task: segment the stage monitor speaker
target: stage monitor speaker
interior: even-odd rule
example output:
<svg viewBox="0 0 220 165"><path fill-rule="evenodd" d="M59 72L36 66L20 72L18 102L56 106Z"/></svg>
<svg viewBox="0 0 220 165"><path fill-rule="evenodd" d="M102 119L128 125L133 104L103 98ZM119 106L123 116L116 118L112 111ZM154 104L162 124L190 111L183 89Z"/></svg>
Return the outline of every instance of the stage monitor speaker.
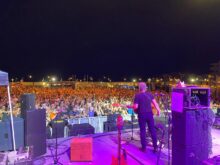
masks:
<svg viewBox="0 0 220 165"><path fill-rule="evenodd" d="M25 94L21 95L20 99L21 109L21 117L23 117L24 119L26 111L33 110L35 109L35 95L30 93Z"/></svg>
<svg viewBox="0 0 220 165"><path fill-rule="evenodd" d="M70 128L69 135L70 136L75 136L79 135L94 134L95 132L95 128L89 124L87 123L83 123L85 124L79 124L69 125L69 130Z"/></svg>
<svg viewBox="0 0 220 165"><path fill-rule="evenodd" d="M46 153L46 113L45 109L40 109L38 110L32 110L26 111L25 120L25 145L33 147L33 158L40 156Z"/></svg>
<svg viewBox="0 0 220 165"><path fill-rule="evenodd" d="M0 151L8 151L13 150L13 144L12 135L10 119L9 117L0 122ZM24 147L24 120L22 118L18 118L14 117L14 125L15 137L16 149L18 149L20 147Z"/></svg>

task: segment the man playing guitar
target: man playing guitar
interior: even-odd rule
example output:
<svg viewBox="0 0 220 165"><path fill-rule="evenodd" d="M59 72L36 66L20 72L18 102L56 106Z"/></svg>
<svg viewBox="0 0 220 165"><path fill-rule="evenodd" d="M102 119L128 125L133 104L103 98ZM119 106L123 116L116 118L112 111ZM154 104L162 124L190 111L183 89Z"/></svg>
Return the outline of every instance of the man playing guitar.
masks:
<svg viewBox="0 0 220 165"><path fill-rule="evenodd" d="M134 102L132 106L127 106L127 108L133 108L135 112L136 112L138 116L138 120L140 129L140 133L141 143L142 146L140 150L144 152L146 151L146 124L147 124L152 138L154 150L152 151L157 152L158 150L157 141L157 137L155 128L153 114L151 104L153 104L157 111L157 114L159 117L160 113L160 109L158 105L158 104L154 98L154 96L149 92L147 92L147 87L145 83L144 82L140 82L138 86L139 86L139 93L136 94L134 98Z"/></svg>

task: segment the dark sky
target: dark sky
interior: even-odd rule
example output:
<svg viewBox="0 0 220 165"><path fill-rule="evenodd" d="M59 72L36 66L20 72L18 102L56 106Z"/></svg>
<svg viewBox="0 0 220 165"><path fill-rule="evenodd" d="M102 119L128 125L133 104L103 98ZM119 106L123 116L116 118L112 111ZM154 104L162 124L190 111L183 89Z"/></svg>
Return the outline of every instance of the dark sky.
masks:
<svg viewBox="0 0 220 165"><path fill-rule="evenodd" d="M123 0L13 0L1 0L0 3L0 69L8 71L11 76L23 76L30 73L39 77L49 74L58 74L64 77L73 74L81 75L86 74L92 75L96 77L103 75L107 75L116 79L126 76L149 76L167 73L181 72L204 73L209 73L210 63L220 60L220 0Z"/></svg>

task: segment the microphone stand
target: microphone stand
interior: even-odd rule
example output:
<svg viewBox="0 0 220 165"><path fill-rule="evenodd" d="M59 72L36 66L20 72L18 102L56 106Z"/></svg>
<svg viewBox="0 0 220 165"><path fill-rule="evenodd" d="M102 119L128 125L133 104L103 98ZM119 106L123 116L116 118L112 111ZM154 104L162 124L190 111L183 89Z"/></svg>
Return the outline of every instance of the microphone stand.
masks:
<svg viewBox="0 0 220 165"><path fill-rule="evenodd" d="M131 140L134 140L133 134L134 130L133 132L134 126L133 124L134 120L134 116L135 118L134 113L135 112L132 112L131 119L132 133Z"/></svg>
<svg viewBox="0 0 220 165"><path fill-rule="evenodd" d="M121 160L122 162L121 157L121 130L123 126L123 119L121 115L120 114L117 118L117 122L118 134L118 165L121 165Z"/></svg>
<svg viewBox="0 0 220 165"><path fill-rule="evenodd" d="M165 109L164 107L165 113L165 117L167 121L168 127L168 136L167 138L168 142L167 140L168 148L168 165L172 164L171 163L170 147L171 130L172 127L171 126L172 122L171 124L172 120L171 115L168 110L169 109L168 106L169 108L168 103L168 98L164 98L162 99Z"/></svg>
<svg viewBox="0 0 220 165"><path fill-rule="evenodd" d="M134 122L135 114L134 116L134 111L132 108L131 121L131 137L129 142L135 140L133 134L134 136Z"/></svg>
<svg viewBox="0 0 220 165"><path fill-rule="evenodd" d="M167 111L168 121L168 165L172 164L171 163L171 159L170 161L171 158L170 153L170 148L171 150L170 145L171 131L172 126L171 128L171 126L172 122L171 124L172 121L171 116L168 111L169 110L165 110Z"/></svg>
<svg viewBox="0 0 220 165"><path fill-rule="evenodd" d="M58 153L58 143L57 130L57 120L55 120L56 124L55 129L55 137L56 135L55 142L55 154L54 161L54 165L63 165L63 164L59 162Z"/></svg>
<svg viewBox="0 0 220 165"><path fill-rule="evenodd" d="M167 136L168 140L167 138L168 142L167 140L168 148L168 165L171 165L171 162L170 157L171 159L170 152L170 145L171 129L171 121L172 123L171 115L169 113L168 108L169 110L168 106L169 108L168 103L168 97L167 99L165 94L163 94L161 95L162 99L163 100L161 100L164 106L164 109L165 113L164 111L166 122L167 120L168 128L168 138ZM160 150L157 161L157 165L158 165L160 157L160 155L162 147L162 143L164 143L165 127L162 133L162 136L160 144Z"/></svg>
<svg viewBox="0 0 220 165"><path fill-rule="evenodd" d="M54 163L52 164L57 165L63 165L63 164L59 162L58 153L58 144L57 129L57 114L53 116L50 118L54 118L52 119L53 121L51 122L54 122L55 128L55 155L53 157Z"/></svg>

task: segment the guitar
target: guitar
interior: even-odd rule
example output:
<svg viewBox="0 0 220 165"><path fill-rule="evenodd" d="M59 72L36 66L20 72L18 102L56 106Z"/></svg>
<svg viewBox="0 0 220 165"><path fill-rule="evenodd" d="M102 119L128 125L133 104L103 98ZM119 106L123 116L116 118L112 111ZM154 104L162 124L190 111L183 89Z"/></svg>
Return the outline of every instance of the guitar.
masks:
<svg viewBox="0 0 220 165"><path fill-rule="evenodd" d="M111 165L127 165L126 155L126 151L124 150L123 149L123 154L121 154L121 130L123 126L123 119L121 115L118 115L117 119L118 135L118 157L112 156L112 161Z"/></svg>
<svg viewBox="0 0 220 165"><path fill-rule="evenodd" d="M132 109L134 112L135 113L137 114L137 110L134 110L132 106L123 104L115 103L113 103L112 106L115 107L119 107L127 109Z"/></svg>
<svg viewBox="0 0 220 165"><path fill-rule="evenodd" d="M136 115L138 112L138 110L137 109L133 109L133 107L129 105L119 104L120 103L115 103L111 105L114 107L119 107L131 109L133 110ZM154 103L151 103L152 111L154 115L157 115L158 111L157 113L157 110L153 104Z"/></svg>

